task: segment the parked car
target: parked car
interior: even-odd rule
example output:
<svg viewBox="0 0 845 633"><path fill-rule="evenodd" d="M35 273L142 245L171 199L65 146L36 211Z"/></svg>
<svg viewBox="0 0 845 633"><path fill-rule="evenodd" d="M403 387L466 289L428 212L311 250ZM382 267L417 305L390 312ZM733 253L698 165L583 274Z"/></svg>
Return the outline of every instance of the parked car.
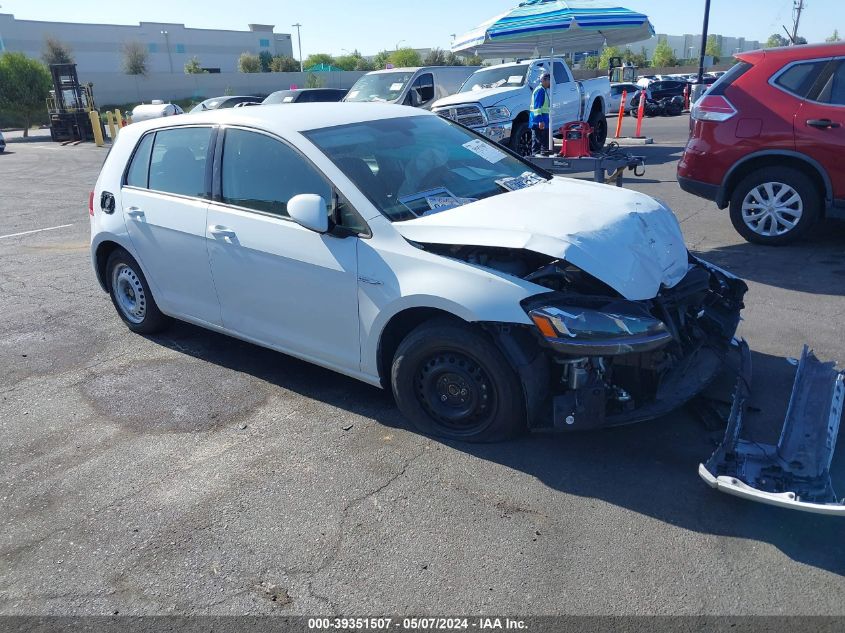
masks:
<svg viewBox="0 0 845 633"><path fill-rule="evenodd" d="M511 437L529 428L591 429L664 415L702 390L719 368L739 322L745 283L689 254L674 213L660 202L631 190L552 176L471 130L420 109L347 103L314 105L293 110L261 107L203 113L173 123L163 119L127 127L117 138L91 194L91 256L97 278L130 331L147 334L163 329L172 317L295 356L377 386L391 388L402 413L423 432L454 439L485 442Z"/></svg>
<svg viewBox="0 0 845 633"><path fill-rule="evenodd" d="M549 59L536 59L481 68L468 77L458 93L433 103L432 111L474 129L489 138L510 147L514 151L524 156L531 153L533 142L532 132L528 123L532 92L549 68ZM554 60L551 106L552 126L556 129L566 123L576 121L588 121L594 131L590 138L590 149L597 152L604 146L607 136L606 108L610 98L610 84L607 77L576 81L562 57Z"/></svg>
<svg viewBox="0 0 845 633"><path fill-rule="evenodd" d="M437 66L431 67L397 68L370 72L358 79L343 100L349 102L368 102L391 103L429 109L436 100L451 94L458 90L465 80L478 67L464 67Z"/></svg>
<svg viewBox="0 0 845 633"><path fill-rule="evenodd" d="M769 49L736 54L740 62L714 83L692 108L690 137L678 166L678 180L683 190L714 201L720 210L729 207L732 224L747 241L771 245L787 244L805 235L820 218L842 212L845 207L845 91L845 43Z"/></svg>
<svg viewBox="0 0 845 633"><path fill-rule="evenodd" d="M163 117L174 116L185 113L179 105L171 103L166 103L160 100L155 100L148 104L142 104L133 108L131 115L133 123Z"/></svg>
<svg viewBox="0 0 845 633"><path fill-rule="evenodd" d="M239 104L246 103L259 104L263 101L260 97L252 96L221 96L207 99L199 103L192 108L188 113L193 113L210 110L233 108Z"/></svg>
<svg viewBox="0 0 845 633"><path fill-rule="evenodd" d="M632 101L631 97L639 92L640 88L637 84L631 83L616 83L611 85L610 96L607 105L607 114L618 114L623 92L627 93L626 99L627 103L624 112L628 112Z"/></svg>
<svg viewBox="0 0 845 633"><path fill-rule="evenodd" d="M272 104L301 103L312 102L337 102L342 100L346 95L348 91L344 89L313 88L315 89L294 89L277 91L272 93L261 102L263 105Z"/></svg>
<svg viewBox="0 0 845 633"><path fill-rule="evenodd" d="M6 148L6 142L4 137L1 131L0 132L0 153L4 152Z"/></svg>

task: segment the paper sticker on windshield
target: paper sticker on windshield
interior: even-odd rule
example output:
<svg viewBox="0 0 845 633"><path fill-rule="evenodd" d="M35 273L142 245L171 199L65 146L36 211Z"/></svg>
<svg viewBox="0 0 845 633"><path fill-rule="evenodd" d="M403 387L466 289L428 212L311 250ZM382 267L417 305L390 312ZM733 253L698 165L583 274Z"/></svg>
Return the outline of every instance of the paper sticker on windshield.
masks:
<svg viewBox="0 0 845 633"><path fill-rule="evenodd" d="M477 201L477 199L471 198L455 197L450 195L448 196L430 196L426 197L426 202L431 209L425 212L421 215L425 216L430 215L451 209Z"/></svg>
<svg viewBox="0 0 845 633"><path fill-rule="evenodd" d="M392 92L401 91L404 85L404 84L400 82L398 83L392 83L389 90Z"/></svg>
<svg viewBox="0 0 845 633"><path fill-rule="evenodd" d="M524 172L523 174L517 177L499 179L495 181L500 186L509 191L515 191L526 188L545 181L543 177L531 172Z"/></svg>
<svg viewBox="0 0 845 633"><path fill-rule="evenodd" d="M523 76L521 75L513 75L508 78L508 82L506 83L513 84L519 84L523 81Z"/></svg>
<svg viewBox="0 0 845 633"><path fill-rule="evenodd" d="M348 93L348 97L353 99L357 97L358 96L360 91L358 90L353 90Z"/></svg>
<svg viewBox="0 0 845 633"><path fill-rule="evenodd" d="M502 160L506 157L505 153L497 149L491 145L479 139L476 139L463 144L464 147L492 164L494 164Z"/></svg>
<svg viewBox="0 0 845 633"><path fill-rule="evenodd" d="M290 96L288 96L283 98L283 103L288 103L293 102L294 97Z"/></svg>

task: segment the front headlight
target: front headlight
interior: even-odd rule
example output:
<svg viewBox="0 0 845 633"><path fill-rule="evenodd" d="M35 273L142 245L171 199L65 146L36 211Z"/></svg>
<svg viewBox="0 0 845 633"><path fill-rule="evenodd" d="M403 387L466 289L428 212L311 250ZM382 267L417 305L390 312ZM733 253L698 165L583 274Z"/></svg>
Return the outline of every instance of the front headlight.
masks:
<svg viewBox="0 0 845 633"><path fill-rule="evenodd" d="M494 107L485 108L489 122L492 122L510 120L511 118L511 114L508 108L503 106L498 106Z"/></svg>
<svg viewBox="0 0 845 633"><path fill-rule="evenodd" d="M668 344L672 339L672 335L663 322L650 316L618 314L577 307L561 307L547 306L531 310L529 315L548 343L561 352L573 354L607 356L650 351Z"/></svg>

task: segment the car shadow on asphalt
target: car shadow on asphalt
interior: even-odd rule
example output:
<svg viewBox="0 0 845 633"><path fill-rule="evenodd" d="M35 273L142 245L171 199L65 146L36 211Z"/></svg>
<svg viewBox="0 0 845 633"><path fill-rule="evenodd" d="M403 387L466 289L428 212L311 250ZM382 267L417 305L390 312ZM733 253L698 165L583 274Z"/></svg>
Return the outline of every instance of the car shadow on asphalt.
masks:
<svg viewBox="0 0 845 633"><path fill-rule="evenodd" d="M808 237L792 245L780 247L768 247L745 242L712 248L695 254L744 279L780 288L813 294L836 295L845 295L845 219L826 219L817 226Z"/></svg>
<svg viewBox="0 0 845 633"><path fill-rule="evenodd" d="M698 401L673 414L651 422L617 428L567 434L538 432L508 443L480 445L443 441L453 449L524 473L565 494L600 500L696 533L769 543L793 560L845 576L845 524L841 519L791 511L741 500L710 489L698 478L698 464L707 460L723 437L724 425L716 418L692 414L703 409ZM355 380L278 353L179 322L164 336L150 337L152 341L210 363L246 373L279 387L371 419L385 426L410 429L388 393ZM743 437L760 442L777 442L796 368L782 358L755 352L752 405ZM834 481L845 481L845 454L840 445L834 464ZM715 396L728 399L732 377L723 376L724 389L716 388ZM707 552L689 552L692 560Z"/></svg>

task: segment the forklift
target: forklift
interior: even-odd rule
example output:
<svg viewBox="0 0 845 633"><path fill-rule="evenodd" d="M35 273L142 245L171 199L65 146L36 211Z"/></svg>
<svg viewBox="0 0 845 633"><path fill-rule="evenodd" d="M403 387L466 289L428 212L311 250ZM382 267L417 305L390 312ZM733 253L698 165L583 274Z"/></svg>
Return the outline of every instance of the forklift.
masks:
<svg viewBox="0 0 845 633"><path fill-rule="evenodd" d="M50 119L51 139L58 142L73 141L94 141L94 131L89 113L96 108L91 83L80 85L75 64L71 63L50 64L50 70L54 87L47 100L47 107ZM105 135L105 128L100 121L101 129Z"/></svg>
<svg viewBox="0 0 845 633"><path fill-rule="evenodd" d="M637 83L638 68L632 64L624 63L621 57L611 57L609 61L608 76L609 80L613 83Z"/></svg>

